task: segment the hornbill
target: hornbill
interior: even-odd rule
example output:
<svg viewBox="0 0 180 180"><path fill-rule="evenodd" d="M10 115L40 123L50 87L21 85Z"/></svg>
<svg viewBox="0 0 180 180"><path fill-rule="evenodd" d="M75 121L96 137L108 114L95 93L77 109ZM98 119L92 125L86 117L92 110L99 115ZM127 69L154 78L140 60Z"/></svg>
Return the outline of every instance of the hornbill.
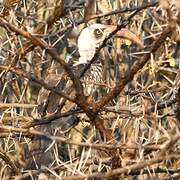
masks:
<svg viewBox="0 0 180 180"><path fill-rule="evenodd" d="M78 66L77 69L79 69L79 66L85 65L90 62L94 55L97 49L107 36L117 28L117 26L113 25L109 25L99 24L95 23L97 24L92 24L88 26L84 29L81 32L78 38L77 44L80 57L77 63L74 64L74 66ZM83 79L88 85L84 84L84 94L88 96L93 94L96 90L95 86L91 83L87 82L101 83L103 82L102 73L103 75L103 67L104 59L100 58L92 64L91 65L88 71L85 75ZM141 48L143 47L143 44L139 38L134 34L127 29L123 28L121 30L116 33L115 37L118 38L122 38L127 39L135 43Z"/></svg>
<svg viewBox="0 0 180 180"><path fill-rule="evenodd" d="M96 52L96 50L104 40L112 31L116 29L116 25L92 24L82 30L79 35L77 40L77 44L80 57L72 66L75 74L79 73L80 69L90 62ZM51 148L52 141L47 139L41 138L33 138L31 147L29 151L31 155L31 160L27 164L26 168L39 168L43 165L48 165L54 161L54 157L52 147ZM40 93L40 100L39 105L40 113L42 116L59 111L59 107L60 99L63 100L59 96L46 90L46 94L43 89ZM90 67L82 78L84 82L91 80L96 83L102 83L103 61L100 57L93 63L92 63ZM141 48L143 47L143 44L139 38L134 34L128 30L123 27L115 36L115 37L127 39L135 43ZM54 76L46 80L55 86L58 90L62 90L66 93L71 93L66 89L68 82L64 82L69 78L61 79L56 82ZM96 91L98 86L91 83L83 83L85 96L91 96ZM53 135L53 129L52 124L45 124L47 125L42 125L36 128L40 131L42 131L46 134ZM56 121L56 127L64 126L64 124L73 124L73 120L75 115L71 116L72 117L62 119L58 125Z"/></svg>

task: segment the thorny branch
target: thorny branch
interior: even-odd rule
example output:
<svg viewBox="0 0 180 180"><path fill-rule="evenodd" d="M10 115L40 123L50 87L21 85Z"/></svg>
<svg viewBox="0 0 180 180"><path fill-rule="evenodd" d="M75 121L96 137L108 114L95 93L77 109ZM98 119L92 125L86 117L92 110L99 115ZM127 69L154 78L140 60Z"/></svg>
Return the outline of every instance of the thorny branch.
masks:
<svg viewBox="0 0 180 180"><path fill-rule="evenodd" d="M143 67L148 61L150 57L150 55L155 53L160 47L163 42L164 44L165 39L170 36L173 30L173 28L171 27L167 27L161 34L153 43L150 49L150 52L146 54L135 63L132 67L130 71L130 74L129 72L125 74L125 76L118 81L116 87L107 94L108 95L104 97L94 104L94 108L93 106L94 112L96 112L98 111L112 99L117 97L124 88L126 84L133 80L133 79L135 75L139 70L143 68Z"/></svg>
<svg viewBox="0 0 180 180"><path fill-rule="evenodd" d="M179 146L178 142L180 138L179 131L178 114L179 116L179 89L175 89L179 80L177 76L175 81L174 78L177 74L179 57L172 55L175 62L173 66L169 63L176 41L174 41L176 35L179 31L178 21L171 8L169 0L142 4L143 5L139 6L139 1L135 0L127 1L122 1L118 8L108 0L108 2L113 8L109 11L104 10L102 5L107 4L105 0L99 0L96 4L99 14L92 15L88 20L98 19L97 22L105 21L109 24L117 21L117 14L127 13L128 18L122 21L117 25L117 29L110 34L103 42L90 62L81 73L81 77L85 74L88 69L98 58L102 48L106 47L107 41L119 30L132 22L132 29L139 31L140 36L144 39L146 48L153 42L147 51L138 54L145 54L138 59L124 75L118 82L115 82L114 74L115 70L109 65L107 83L91 83L107 90L107 94L102 94L101 99L90 103L84 95L82 84L86 84L89 82L83 82L73 71L69 65L65 62L67 51L66 47L62 54L61 58L57 51L45 41L51 39L56 40L56 35L61 35L75 26L84 23L84 18L81 19L84 8L85 1L78 1L77 4L70 0L66 1L59 1L55 0L55 8L53 13L41 24L35 17L34 21L38 24L32 34L28 33L27 28L23 27L23 18L22 13L15 12L15 17L18 13L17 25L13 25L9 19L0 18L0 26L4 28L5 33L7 37L2 37L0 41L7 45L4 49L8 48L3 55L6 61L12 61L8 66L0 65L1 77L4 76L3 83L0 82L1 97L0 108L1 121L0 128L0 135L2 147L0 151L0 157L2 164L8 165L15 176L20 179L38 176L43 173L49 177L57 177L63 179L72 179L115 178L119 176L138 178L144 174L150 174L159 178L168 178L177 176L179 172ZM76 96L71 97L72 87L61 92L41 78L37 78L24 64L19 68L17 63L21 57L26 57L27 53L33 51L36 46L40 46L41 50L37 48L40 55L42 51L49 54L53 60L57 61L66 72L72 81ZM16 167L14 160L10 158L9 154L16 153L16 142L24 143L30 147L38 138L43 140L41 143L50 145L43 150L44 154L52 153L52 163L40 165L38 163L39 158L33 157L37 161L35 169L28 167L26 172L23 168ZM27 89L28 85L22 87L24 78L39 85L52 93L59 95L63 100L56 111L38 119L36 110L37 104L37 94L29 93ZM156 66L156 61L161 62L157 66L162 66L166 70L167 65L171 70L170 73L162 74L168 81L168 82L163 79ZM69 123L66 118L75 117L77 121L70 121L70 129L63 130L61 123ZM128 60L125 52L120 58L117 52L109 51L114 53L113 58L114 63L119 58L125 59L124 65ZM17 46L16 37L24 37L19 49ZM8 11L19 11L19 7L25 5L23 0L16 9L16 6ZM78 105L78 107L66 109L67 102ZM144 81L151 79L149 87L144 87ZM145 66L148 61L152 67L153 73L149 73L149 66ZM132 18L138 13L139 18L134 23ZM54 28L59 22L65 28ZM131 83L123 94L122 91L130 81ZM53 123L53 127L50 133L46 131ZM68 42L72 45L74 41L65 37ZM24 114L30 122L24 122ZM0 167L1 175L4 174L4 169ZM159 21L158 16L162 16L163 21ZM30 7L23 6L23 11ZM9 77L8 72L12 72L12 77ZM173 95L167 94L170 89ZM135 83L131 81L137 76ZM149 118L153 124L148 124ZM12 178L11 174L5 179ZM103 18L107 16L112 16L107 19ZM167 163L167 158L172 162ZM43 32L49 32L44 36ZM178 53L178 42L176 51ZM13 87L15 81L17 86ZM71 5L65 3L67 2L72 3ZM140 10L145 10L141 14ZM157 12L155 17L153 12ZM31 102L34 97L35 101ZM112 84L116 84L115 88ZM12 126L4 126L7 124ZM153 168L155 164L157 168ZM95 172L92 173L92 168Z"/></svg>
<svg viewBox="0 0 180 180"><path fill-rule="evenodd" d="M11 25L1 18L0 21L0 25L7 29L8 30L9 29L17 33L30 40L31 40L31 42L37 46L39 46L42 48L46 49L47 52L51 55L53 59L60 63L71 79L73 83L73 85L76 91L77 99L77 104L79 104L90 118L95 124L96 128L101 132L102 136L105 135L107 140L108 140L112 139L111 135L108 132L104 127L103 124L103 120L99 117L95 117L99 120L95 120L94 117L95 114L92 114L92 112L87 103L83 94L83 89L82 85L80 81L74 74L71 69L59 56L56 52L56 51L51 48L53 47L48 46L48 44L34 36L33 36L29 33L19 29L12 25ZM115 34L124 27L128 24L132 17L138 13L138 12L143 9L140 9L136 11L131 15L130 15L128 19L119 25L118 25L116 30L109 34L110 35L106 38L105 39L100 47L90 62L91 63L87 65L81 74L80 77L82 77L89 67L98 57L98 55L101 49L106 46L106 42Z"/></svg>
<svg viewBox="0 0 180 180"><path fill-rule="evenodd" d="M157 5L158 3L156 2L154 3L150 3L146 5L138 6L140 7L127 8L123 9L121 8L114 11L103 14L95 15L90 18L95 19L108 16L112 15L121 14L129 12L132 12L137 10L141 11L139 10L145 9L149 7L153 7ZM76 21L75 22L75 23L70 24L63 28L58 32L60 34L67 31L67 30L71 29L75 26L77 26L83 23L84 23L84 19Z"/></svg>
<svg viewBox="0 0 180 180"><path fill-rule="evenodd" d="M56 20L57 20L65 15L64 6L64 1L62 0L60 1L56 1L56 6L53 13L48 17L46 23L42 24L40 24L35 28L34 33L37 34L37 33L39 34L44 33L44 28L51 28ZM23 50L20 48L19 47L15 53L16 55L13 59L9 67L13 66L18 62L19 58L25 56L28 52L32 51L35 47L35 45L30 42L25 42L27 43L23 44ZM6 73L8 72L8 68L6 72L5 70L4 73ZM7 60L5 61L7 61L9 57L5 59ZM8 1L7 2L8 4Z"/></svg>
<svg viewBox="0 0 180 180"><path fill-rule="evenodd" d="M143 170L137 171L133 171L128 174L132 176L134 175L147 174L151 173L155 174L162 173L169 173L172 177L173 173L174 175L179 174L180 170L180 169L167 169L159 168L155 168L153 169ZM29 174L34 174L34 175L39 173L39 171L31 171L21 176L17 176L17 178L16 176L17 180L23 180L23 179L28 177L31 175ZM67 168L65 167L58 167L57 169L63 170ZM44 172L48 172L48 171L46 168L45 170L41 170ZM74 178L78 180L79 178L79 176L77 176ZM66 178L63 179L66 180ZM53 170L55 170L54 168Z"/></svg>
<svg viewBox="0 0 180 180"><path fill-rule="evenodd" d="M62 92L60 92L57 90L56 89L56 88L46 83L45 83L43 79L39 79L32 74L25 72L21 69L20 68L10 67L4 66L0 66L0 70L4 70L9 69L8 71L10 71L21 77L27 78L30 81L34 82L48 90L49 90L68 100L74 102L75 102L75 100Z"/></svg>
<svg viewBox="0 0 180 180"><path fill-rule="evenodd" d="M98 18L105 17L113 15L120 14L128 12L138 11L138 12L144 9L146 9L150 7L154 7L154 6L158 5L158 2L151 2L153 3L149 3L142 5L138 7L127 8L127 7L123 9L121 8L122 9L117 9L113 11L107 13L95 15L90 18L89 20L95 19Z"/></svg>
<svg viewBox="0 0 180 180"><path fill-rule="evenodd" d="M86 143L80 142L82 143L75 142L67 138L56 136L47 135L42 132L37 131L32 129L22 128L18 128L10 126L0 126L0 131L4 133L10 132L13 133L20 132L24 134L25 135L37 136L42 137L49 139L53 140L51 141L64 142L68 144L72 144L78 146L89 147L97 149L102 149L100 150L107 149L111 150L122 149L137 149L139 148L147 150L157 150L161 149L161 152L159 152L159 156L161 154L163 157L163 153L164 153L172 148L177 143L180 138L180 134L175 135L172 137L166 138L168 137L163 137L163 138L159 140L162 144L160 145L156 143L156 145L147 145L141 146L133 145L129 146L122 144L113 145L105 144L96 144ZM162 140L163 142L163 143L161 142Z"/></svg>
<svg viewBox="0 0 180 180"><path fill-rule="evenodd" d="M18 34L21 35L26 38L30 40L31 40L31 42L37 46L39 46L44 49L46 49L47 53L49 53L52 57L55 60L60 63L71 79L73 83L73 85L76 91L77 99L77 104L81 104L79 105L86 111L84 112L88 112L88 108L87 107L85 98L83 94L83 89L82 84L79 79L75 76L72 70L64 60L60 58L57 52L45 42L42 40L36 37L25 31L21 30L10 24L6 21L1 18L0 19L0 25L8 30L9 29Z"/></svg>
<svg viewBox="0 0 180 180"><path fill-rule="evenodd" d="M180 155L178 154L171 154L173 155L168 155L164 157L159 157L149 160L141 162L131 165L127 166L123 168L120 168L109 171L111 172L105 173L92 173L91 175L83 176L73 176L62 178L64 180L77 180L77 179L81 180L85 179L102 178L102 179L104 178L108 178L125 173L129 174L135 170L138 170L151 165L159 163L164 160L167 160L175 158L180 158Z"/></svg>

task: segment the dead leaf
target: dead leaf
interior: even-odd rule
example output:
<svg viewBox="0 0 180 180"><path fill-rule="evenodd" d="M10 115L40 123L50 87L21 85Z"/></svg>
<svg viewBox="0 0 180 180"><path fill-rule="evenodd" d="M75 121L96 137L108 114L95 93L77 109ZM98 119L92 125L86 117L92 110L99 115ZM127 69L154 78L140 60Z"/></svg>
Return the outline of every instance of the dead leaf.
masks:
<svg viewBox="0 0 180 180"><path fill-rule="evenodd" d="M176 0L175 3L175 5L178 11L180 11L180 1L178 0Z"/></svg>
<svg viewBox="0 0 180 180"><path fill-rule="evenodd" d="M159 0L159 2L160 6L164 9L169 9L170 5L169 1L167 0Z"/></svg>
<svg viewBox="0 0 180 180"><path fill-rule="evenodd" d="M95 2L97 1L93 0L88 0L86 4L84 15L84 22L88 22L92 16L93 15L95 14Z"/></svg>
<svg viewBox="0 0 180 180"><path fill-rule="evenodd" d="M4 5L9 8L12 8L17 5L20 1L21 0L4 0Z"/></svg>
<svg viewBox="0 0 180 180"><path fill-rule="evenodd" d="M98 0L97 3L98 7L98 11L99 9L103 14L111 11L111 9L107 0Z"/></svg>

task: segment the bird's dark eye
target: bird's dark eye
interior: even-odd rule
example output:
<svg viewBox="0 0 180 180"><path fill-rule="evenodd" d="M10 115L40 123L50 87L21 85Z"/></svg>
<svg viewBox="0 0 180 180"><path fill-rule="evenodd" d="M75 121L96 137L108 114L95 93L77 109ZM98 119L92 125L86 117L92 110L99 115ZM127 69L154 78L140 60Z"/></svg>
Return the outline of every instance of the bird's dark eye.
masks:
<svg viewBox="0 0 180 180"><path fill-rule="evenodd" d="M103 30L101 29L95 29L94 32L95 37L97 38L101 38L103 35Z"/></svg>

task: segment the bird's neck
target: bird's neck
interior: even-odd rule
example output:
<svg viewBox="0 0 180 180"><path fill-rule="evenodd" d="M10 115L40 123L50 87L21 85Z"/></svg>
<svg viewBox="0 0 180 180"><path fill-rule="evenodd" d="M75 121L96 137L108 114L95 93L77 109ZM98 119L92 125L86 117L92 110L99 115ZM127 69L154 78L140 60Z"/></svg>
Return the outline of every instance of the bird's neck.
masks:
<svg viewBox="0 0 180 180"><path fill-rule="evenodd" d="M80 56L79 61L75 62L74 65L74 66L83 65L91 63L92 57L91 59L83 57L81 57ZM101 58L98 58L94 63L93 61L92 65L101 64L102 64Z"/></svg>

